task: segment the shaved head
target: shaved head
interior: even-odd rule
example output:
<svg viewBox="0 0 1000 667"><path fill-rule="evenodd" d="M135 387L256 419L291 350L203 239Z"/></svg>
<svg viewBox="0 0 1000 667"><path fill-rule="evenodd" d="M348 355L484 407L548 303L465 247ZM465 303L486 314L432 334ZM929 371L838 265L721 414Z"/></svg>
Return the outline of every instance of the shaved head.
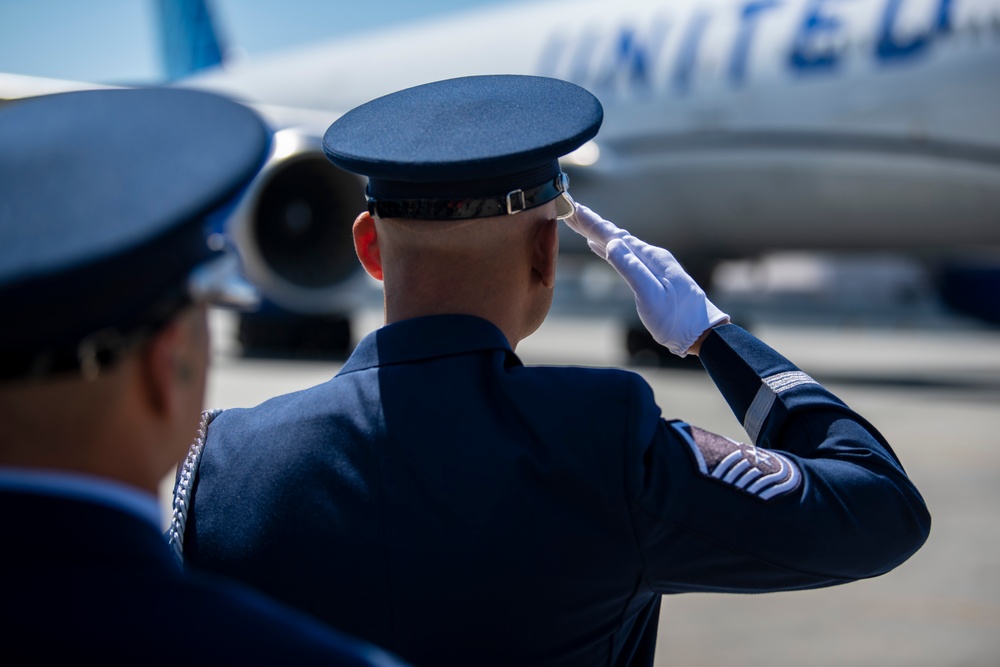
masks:
<svg viewBox="0 0 1000 667"><path fill-rule="evenodd" d="M551 304L557 243L555 202L512 215L454 221L375 218L363 213L356 223L356 243L359 223L373 227L377 237L378 271L373 271L359 246L359 256L371 274L385 282L386 322L429 314L460 313L478 315L492 321L503 330L512 346L538 328Z"/></svg>

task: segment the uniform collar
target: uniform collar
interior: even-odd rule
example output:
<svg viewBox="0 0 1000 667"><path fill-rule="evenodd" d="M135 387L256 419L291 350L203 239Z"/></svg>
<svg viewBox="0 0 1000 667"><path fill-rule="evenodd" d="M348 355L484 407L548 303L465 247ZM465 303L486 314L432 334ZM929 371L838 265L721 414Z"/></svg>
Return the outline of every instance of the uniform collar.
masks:
<svg viewBox="0 0 1000 667"><path fill-rule="evenodd" d="M507 353L507 365L521 365L502 332L488 320L469 315L450 314L428 316L409 319L384 326L364 338L358 345L340 372L342 374L376 367L431 359L468 353L498 350Z"/></svg>
<svg viewBox="0 0 1000 667"><path fill-rule="evenodd" d="M160 506L155 497L148 493L109 479L82 474L53 470L0 467L0 492L28 493L62 498L105 505L131 514L160 529L162 525Z"/></svg>

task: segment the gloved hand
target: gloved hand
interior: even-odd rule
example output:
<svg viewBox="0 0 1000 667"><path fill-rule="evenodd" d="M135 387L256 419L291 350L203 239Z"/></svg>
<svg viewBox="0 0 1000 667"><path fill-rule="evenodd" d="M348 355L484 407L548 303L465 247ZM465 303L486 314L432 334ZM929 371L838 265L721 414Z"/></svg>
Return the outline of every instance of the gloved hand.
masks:
<svg viewBox="0 0 1000 667"><path fill-rule="evenodd" d="M703 333L713 326L728 319L728 315L720 310L708 300L704 292L685 271L669 251L648 244L599 216L585 206L576 203L576 212L564 220L572 229L586 238L589 246L597 255L608 261L625 280L634 293L639 317L656 341L678 356L686 356L691 347Z"/></svg>

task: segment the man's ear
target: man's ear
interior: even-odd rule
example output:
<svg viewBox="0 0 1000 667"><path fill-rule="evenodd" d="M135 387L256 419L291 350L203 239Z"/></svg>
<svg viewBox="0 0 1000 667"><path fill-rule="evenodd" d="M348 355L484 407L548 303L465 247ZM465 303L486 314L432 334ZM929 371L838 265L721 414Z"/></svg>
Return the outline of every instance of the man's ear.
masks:
<svg viewBox="0 0 1000 667"><path fill-rule="evenodd" d="M363 212L356 219L353 226L353 234L356 253L362 265L369 275L378 280L383 280L383 273L376 227L373 217L367 212Z"/></svg>
<svg viewBox="0 0 1000 667"><path fill-rule="evenodd" d="M532 268L538 274L543 285L547 288L553 288L555 283L556 263L558 251L558 235L557 222L554 218L539 223L532 247Z"/></svg>
<svg viewBox="0 0 1000 667"><path fill-rule="evenodd" d="M161 416L168 416L178 408L178 388L180 383L184 382L188 370L182 357L182 347L185 334L182 324L176 319L161 329L139 349L137 359L142 381L143 398L152 412Z"/></svg>

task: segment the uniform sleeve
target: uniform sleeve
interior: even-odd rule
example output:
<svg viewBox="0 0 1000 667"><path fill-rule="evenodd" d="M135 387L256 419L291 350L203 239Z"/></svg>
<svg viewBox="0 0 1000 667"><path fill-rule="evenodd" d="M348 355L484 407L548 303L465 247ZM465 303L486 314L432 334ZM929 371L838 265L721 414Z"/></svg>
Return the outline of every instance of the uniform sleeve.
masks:
<svg viewBox="0 0 1000 667"><path fill-rule="evenodd" d="M636 530L649 585L662 593L692 591L757 592L821 587L883 574L905 561L926 541L931 519L922 498L884 438L866 420L768 346L734 324L715 328L701 348L701 360L748 434L750 443L737 442L683 422L658 419L649 429L637 429L639 470L633 481Z"/></svg>

